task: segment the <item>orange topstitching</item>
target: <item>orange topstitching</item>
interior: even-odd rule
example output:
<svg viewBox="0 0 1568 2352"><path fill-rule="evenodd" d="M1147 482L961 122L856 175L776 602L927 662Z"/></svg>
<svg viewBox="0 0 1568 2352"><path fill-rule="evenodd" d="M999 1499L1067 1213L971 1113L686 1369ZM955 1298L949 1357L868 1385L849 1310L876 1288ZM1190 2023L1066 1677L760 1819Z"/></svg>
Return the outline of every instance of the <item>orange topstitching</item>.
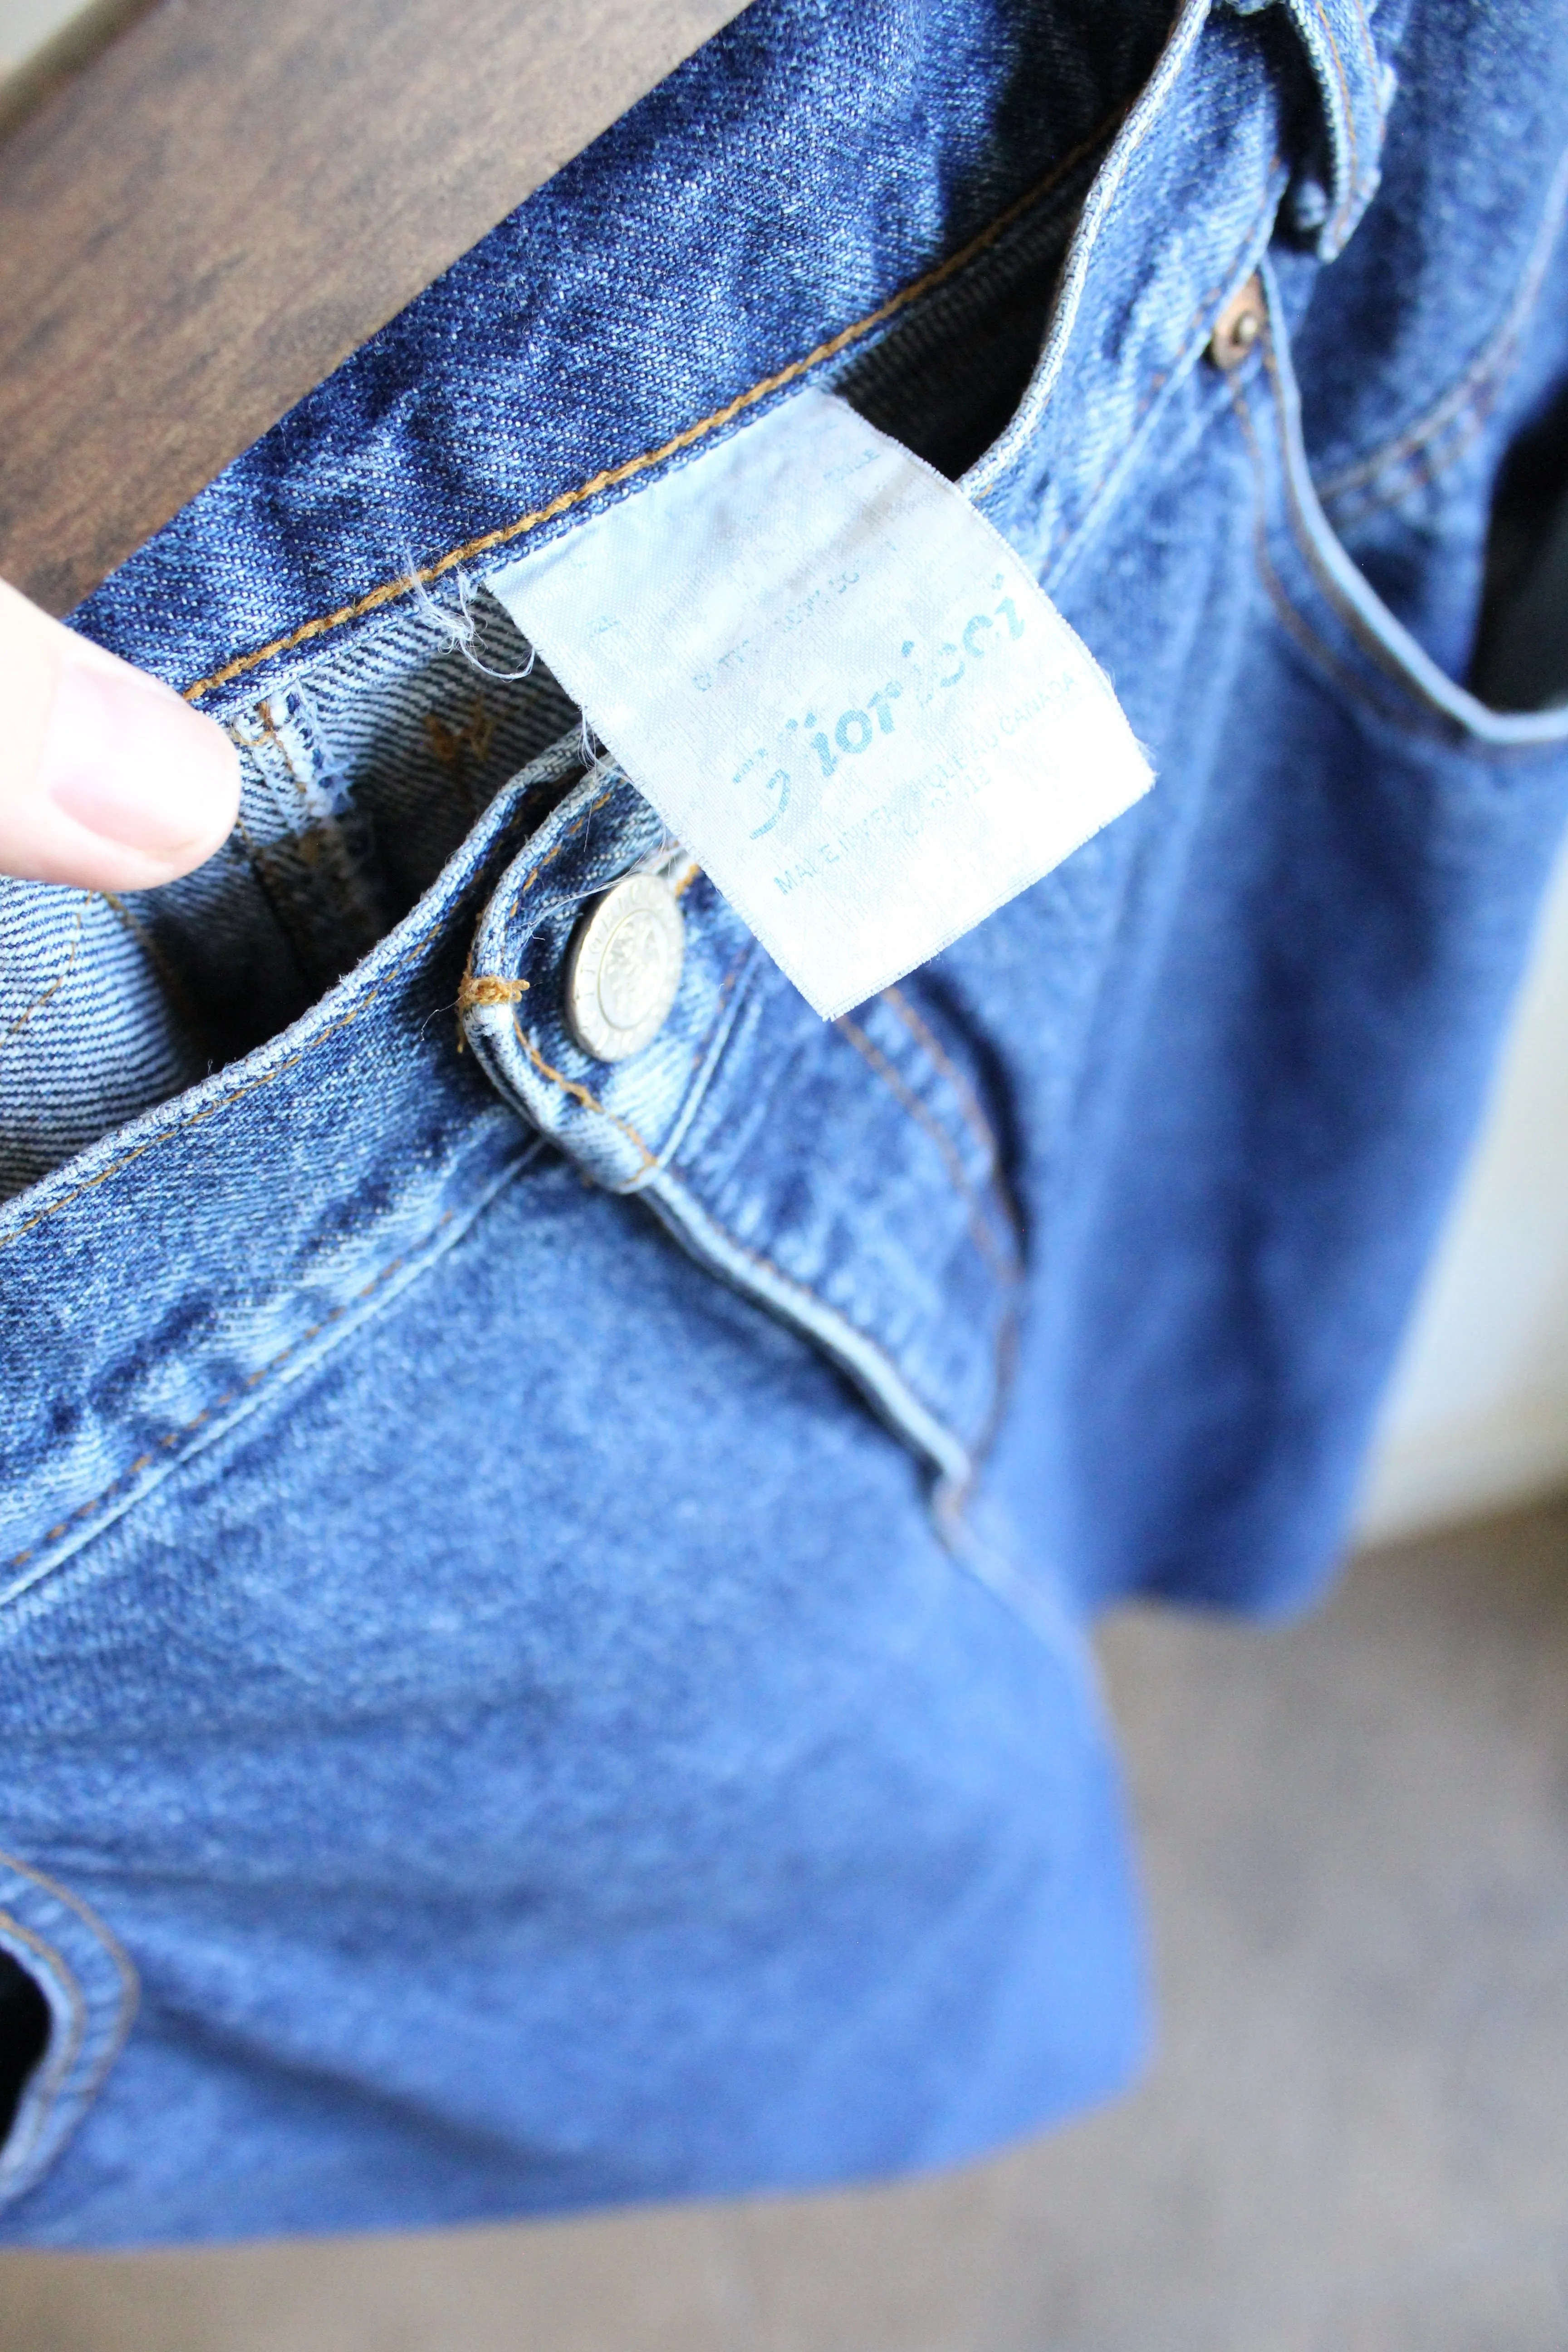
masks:
<svg viewBox="0 0 1568 2352"><path fill-rule="evenodd" d="M981 254L1105 141L1126 113L1119 106L1090 135L962 247L869 312L652 449L608 467L512 521L479 535L430 563L408 572L326 614L321 615L229 662L183 689L187 699L195 700L267 661L437 581L465 561L512 541L597 496L649 470L715 432L765 398L839 354L923 295L933 290Z"/></svg>
<svg viewBox="0 0 1568 2352"><path fill-rule="evenodd" d="M357 1303L368 1298L405 1263L405 1252L384 1265L350 1299L331 1309L259 1370L246 1376L185 1423L179 1425L157 1441L161 1448L174 1448L241 1395L259 1386L331 1324L341 1319ZM26 1550L11 1558L6 1566L17 1570L31 1563L38 1551L69 1533L72 1522L93 1516L120 1490L156 1462L156 1452L143 1452L101 1492L74 1508ZM444 1229L457 1212L448 1210L432 1231L431 1240Z"/></svg>

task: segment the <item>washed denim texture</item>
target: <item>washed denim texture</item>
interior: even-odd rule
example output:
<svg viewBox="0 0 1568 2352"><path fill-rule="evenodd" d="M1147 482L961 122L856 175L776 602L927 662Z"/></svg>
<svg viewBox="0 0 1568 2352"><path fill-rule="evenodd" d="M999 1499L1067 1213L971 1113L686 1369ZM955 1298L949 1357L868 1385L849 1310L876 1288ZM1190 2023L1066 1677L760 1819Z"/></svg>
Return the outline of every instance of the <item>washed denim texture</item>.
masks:
<svg viewBox="0 0 1568 2352"><path fill-rule="evenodd" d="M119 907L26 885L6 890L0 1240L0 1672L5 1741L0 1945L39 1982L54 2023L5 2149L6 2241L57 2245L424 2221L877 2175L968 2156L1105 2094L1137 2066L1146 2034L1137 1914L1083 1622L1122 1592L1279 1612L1311 1597L1338 1549L1372 1410L1476 1109L1568 795L1568 709L1490 709L1470 690L1489 518L1568 379L1567 26L1553 0L1475 13L1452 0L1161 9L760 0L250 450L79 610L77 624L218 710L246 749L243 833L200 877ZM482 576L811 380L829 383L950 471L1022 551L1112 678L1159 773L1149 799L933 963L838 1024L817 1024L510 632ZM563 952L585 898L649 860L676 876L688 950L670 1024L643 1057L595 1066L562 1020ZM1237 367L1205 356L1219 312L1258 273L1263 331Z"/></svg>

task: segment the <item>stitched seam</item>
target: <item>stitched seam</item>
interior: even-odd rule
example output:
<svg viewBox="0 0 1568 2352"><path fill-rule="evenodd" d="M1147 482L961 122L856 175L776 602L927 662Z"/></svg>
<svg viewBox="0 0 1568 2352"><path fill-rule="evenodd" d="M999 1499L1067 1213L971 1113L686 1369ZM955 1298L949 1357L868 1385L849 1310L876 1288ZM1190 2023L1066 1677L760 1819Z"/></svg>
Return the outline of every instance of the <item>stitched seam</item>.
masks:
<svg viewBox="0 0 1568 2352"><path fill-rule="evenodd" d="M138 1971L122 1944L95 1910L63 1884L7 1853L0 1852L0 1863L36 1885L74 1914L106 1951L120 1979L120 2009L113 2031L83 2091L83 2098L93 2098L127 2040L140 2003L141 1986Z"/></svg>
<svg viewBox="0 0 1568 2352"><path fill-rule="evenodd" d="M954 1188L968 1205L967 1225L979 1252L1001 1281L1010 1286L1017 1280L1017 1269L1009 1251L998 1256L995 1242L982 1216L983 1205L949 1134L865 1032L847 1016L841 1016L834 1024L883 1081L895 1099L937 1146Z"/></svg>
<svg viewBox="0 0 1568 2352"><path fill-rule="evenodd" d="M989 1180L1005 1217L1015 1255L1021 1255L1022 1238L1019 1216L1002 1171L1002 1156L998 1141L972 1084L965 1073L953 1062L923 1019L896 984L881 992L882 996L950 1087L963 1119L985 1155Z"/></svg>
<svg viewBox="0 0 1568 2352"><path fill-rule="evenodd" d="M1262 455L1242 386L1234 375L1227 379L1227 388L1248 452L1255 485L1254 554L1260 579L1277 615L1288 634L1316 667L1321 668L1355 701L1387 723L1408 728L1412 714L1394 708L1376 695L1363 679L1344 665L1296 609L1278 572L1268 546L1266 475Z"/></svg>
<svg viewBox="0 0 1568 2352"><path fill-rule="evenodd" d="M1047 563L1056 562L1091 527L1097 502L1107 483L1126 461L1152 404L1185 362L1188 341L1199 326L1208 327L1210 312L1237 265L1234 254L1220 275L1201 298L1178 339L1174 356L1166 367L1156 372L1150 380L1129 428L1125 442L1108 458L1084 497L1076 522L1064 520L1061 538L1049 551ZM1264 192L1238 249L1244 255L1273 200L1272 182L1281 158L1276 149L1266 172Z"/></svg>
<svg viewBox="0 0 1568 2352"><path fill-rule="evenodd" d="M1326 504L1341 504L1355 489L1373 485L1379 477L1418 457L1452 428L1468 423L1495 392L1497 373L1507 363L1521 330L1510 321L1506 331L1496 336L1464 373L1416 425L1366 459L1338 473L1319 487L1319 498ZM1405 482L1357 502L1356 511L1373 510L1404 494ZM1436 470L1451 461L1445 457Z"/></svg>
<svg viewBox="0 0 1568 2352"><path fill-rule="evenodd" d="M1332 228L1337 238L1360 187L1359 150L1354 112L1342 57L1324 0L1313 0L1314 11L1327 39L1342 107L1346 136L1349 147L1347 185L1334 214Z"/></svg>
<svg viewBox="0 0 1568 2352"><path fill-rule="evenodd" d="M1358 31L1370 70L1369 89L1380 120L1384 118L1379 98L1382 64L1376 48L1364 0L1352 0Z"/></svg>
<svg viewBox="0 0 1568 2352"><path fill-rule="evenodd" d="M772 1258L741 1241L729 1226L703 1207L701 1219L739 1255L801 1299L809 1301L855 1332L858 1339L875 1352L900 1382L944 1429L950 1426L946 1416L924 1401L882 1344L843 1311L805 1284L784 1271ZM622 1127L643 1155L644 1172L658 1175L684 1195L688 1188L669 1169L661 1167L637 1131L584 1088L548 1065L521 1030L514 1013L514 1024L519 1038L535 1066L569 1094ZM749 941L732 965L721 992L721 999L746 961L752 945Z"/></svg>
<svg viewBox="0 0 1568 2352"><path fill-rule="evenodd" d="M69 1533L75 1522L91 1517L157 1460L159 1450L175 1447L227 1406L271 1378L320 1334L369 1297L407 1262L406 1251L381 1268L363 1287L332 1308L258 1370L241 1379L189 1421L159 1438L156 1449L142 1453L102 1491L73 1509L30 1547L5 1563L11 1570L29 1566L37 1554ZM457 1213L449 1209L418 1246L431 1244Z"/></svg>
<svg viewBox="0 0 1568 2352"><path fill-rule="evenodd" d="M1021 217L1101 146L1128 111L1124 105L1111 111L1090 135L963 247L858 320L652 449L605 469L512 521L475 537L429 564L416 569L325 615L321 615L217 669L182 689L192 701L273 658L437 581L463 562L515 541L600 494L635 478L700 441L770 395L832 359L979 257Z"/></svg>
<svg viewBox="0 0 1568 2352"><path fill-rule="evenodd" d="M655 1154L632 1123L612 1110L584 1087L564 1076L546 1061L531 1039L523 1031L515 1013L512 1026L535 1068L584 1106L618 1126L642 1155L641 1177L668 1164L668 1156L688 1127L698 1105L683 1104L669 1142L661 1154ZM713 1018L702 1040L692 1049L691 1066L695 1074L711 1045L735 979L749 957L754 942L748 937L736 955L717 993ZM522 887L527 890L533 876Z"/></svg>
<svg viewBox="0 0 1568 2352"><path fill-rule="evenodd" d="M1346 530L1398 503L1415 488L1431 488L1467 451L1492 416L1505 384L1500 377L1492 376L1477 386L1468 406L1456 411L1453 416L1400 459L1391 479L1352 500L1344 492L1333 499L1338 525Z"/></svg>
<svg viewBox="0 0 1568 2352"><path fill-rule="evenodd" d="M995 1138L968 1077L955 1066L931 1031L898 986L892 984L881 992L882 998L908 1029L951 1087L965 1122L986 1155L993 1174L1001 1159Z"/></svg>
<svg viewBox="0 0 1568 2352"><path fill-rule="evenodd" d="M1321 500L1330 505L1413 454L1456 422L1471 404L1484 399L1498 373L1505 368L1538 300L1561 228L1565 200L1568 196L1568 153L1567 150L1556 165L1535 244L1513 300L1497 330L1454 383L1443 393L1424 415L1367 457L1341 469L1318 488ZM1369 508L1390 502L1386 498L1369 501Z"/></svg>
<svg viewBox="0 0 1568 2352"><path fill-rule="evenodd" d="M260 730L260 741L239 736L235 737L240 746L257 756L265 749L270 748L280 757L286 772L309 816L314 815L310 806L310 795L288 745L280 732L267 703L261 702L255 706L254 714Z"/></svg>
<svg viewBox="0 0 1568 2352"><path fill-rule="evenodd" d="M720 1236L736 1254L773 1278L784 1289L808 1302L854 1333L857 1339L883 1362L899 1383L942 1429L955 1436L968 1461L971 1450L957 1435L947 1415L933 1404L928 1403L883 1344L843 1309L782 1268L766 1255L741 1241L729 1226L700 1203L696 1204L703 1223ZM688 1189L679 1178L666 1172L670 1190L686 1195Z"/></svg>
<svg viewBox="0 0 1568 2352"><path fill-rule="evenodd" d="M1366 620L1348 601L1324 564L1305 521L1290 457L1283 390L1275 357L1271 321L1267 324L1262 341L1262 353L1279 425L1281 451L1281 478L1290 532L1321 592L1367 657L1416 705L1411 715L1434 724L1438 715L1429 711L1419 688L1406 676L1398 657L1387 647Z"/></svg>
<svg viewBox="0 0 1568 2352"><path fill-rule="evenodd" d="M531 888L545 867L560 856L568 844L615 795L618 784L613 783L589 805L558 838L554 845L536 864L520 886L508 911L509 918L517 914L522 899Z"/></svg>
<svg viewBox="0 0 1568 2352"><path fill-rule="evenodd" d="M40 2140L65 2092L86 2041L89 2005L79 1979L62 1954L8 1911L0 1908L0 1923L36 1955L66 1992L70 2011L65 2047L52 2069L35 2108L33 2128L20 2150L6 2144L0 2153L19 2168Z"/></svg>
<svg viewBox="0 0 1568 2352"><path fill-rule="evenodd" d="M106 1949L121 1979L122 1995L133 2014L139 1995L140 1982L138 1973L125 1948L98 1913L63 1883L10 1853L0 1849L0 1864L35 1885L74 1914Z"/></svg>
<svg viewBox="0 0 1568 2352"><path fill-rule="evenodd" d="M338 921L363 919L364 880L344 840L341 820L331 808L312 803L313 789L322 800L310 744L311 719L294 714L291 724L306 729L306 754L312 766L310 777L302 774L286 736L273 714L271 698L265 698L253 708L262 740L258 742L235 732L235 740L249 752L264 780L268 781L260 753L268 747L280 761L299 803L297 825L283 841L270 845L268 854L284 887L280 894L287 912L280 915L298 959L301 949L310 958L310 934L323 914ZM319 845L319 859L303 860L301 845L308 835ZM307 928L303 940L297 937L294 927L300 920ZM287 695L283 695L284 723L290 723ZM313 730L319 745L320 728Z"/></svg>
<svg viewBox="0 0 1568 2352"><path fill-rule="evenodd" d="M1433 702L1358 612L1325 568L1307 530L1289 453L1290 437L1284 411L1283 388L1273 358L1272 323L1266 327L1262 351L1271 383L1281 442L1281 473L1289 532L1321 591L1353 639L1400 694L1396 703L1376 694L1369 682L1346 667L1296 607L1274 566L1267 546L1266 471L1241 383L1233 376L1226 383L1251 457L1258 499L1255 543L1258 572L1281 623L1301 651L1357 702L1399 731L1441 741L1458 738L1493 760L1550 749L1548 742L1477 742L1461 716Z"/></svg>
<svg viewBox="0 0 1568 2352"><path fill-rule="evenodd" d="M691 1051L689 1088L694 1086L725 1017L728 1002L737 980L748 963L757 944L753 937L747 933L715 994L713 1016L703 1036ZM713 1074L710 1071L708 1081L681 1102L668 1136L658 1157L658 1166L667 1169L685 1139L705 1097Z"/></svg>
<svg viewBox="0 0 1568 2352"><path fill-rule="evenodd" d="M1016 1374L1018 1353L1019 1318L1015 1300L1008 1299L1000 1318L994 1345L992 1397L984 1423L969 1454L968 1473L961 1484L946 1489L954 1524L963 1528L963 1516L975 1492L982 1468L1001 1425ZM940 1495L936 1506L939 1521L943 1508Z"/></svg>
<svg viewBox="0 0 1568 2352"><path fill-rule="evenodd" d="M120 1979L120 2007L114 2028L79 2096L87 2103L94 2098L129 2036L140 2001L140 1979L134 1965L120 1940L93 1909L60 1882L7 1853L0 1852L0 1862L20 1877L32 1882L77 1916L109 1955ZM68 2068L62 2065L55 2090L50 2095L34 2137L35 2144L50 2112L63 2091ZM85 2014L87 2004L77 1980L61 1955L55 1953L54 1958L82 2001ZM73 2065L80 2045L79 2040L70 2055ZM19 1934L28 1933L13 1919Z"/></svg>
<svg viewBox="0 0 1568 2352"><path fill-rule="evenodd" d="M17 1035L38 1010L53 997L63 985L79 950L88 909L95 893L83 891L68 948L55 977L7 1027L2 1042L8 1043Z"/></svg>
<svg viewBox="0 0 1568 2352"><path fill-rule="evenodd" d="M173 1011L185 1023L187 1028L199 1034L202 1025L184 985L148 931L118 894L107 890L99 893L152 969L155 980L163 990Z"/></svg>
<svg viewBox="0 0 1568 2352"><path fill-rule="evenodd" d="M645 1171L655 1166L655 1155L634 1126L620 1115L611 1110L586 1087L560 1072L546 1061L533 1041L526 1034L515 1012L511 1022L514 1031L529 1059L541 1073L584 1107L608 1119L624 1132L640 1154Z"/></svg>
<svg viewBox="0 0 1568 2352"><path fill-rule="evenodd" d="M443 921L420 937L357 1005L319 1033L297 1052L214 1103L154 1135L47 1207L0 1237L0 1249L16 1241L118 1173L153 1149L212 1118L298 1066L316 1046L349 1027L377 1001L390 982L421 954L445 926Z"/></svg>

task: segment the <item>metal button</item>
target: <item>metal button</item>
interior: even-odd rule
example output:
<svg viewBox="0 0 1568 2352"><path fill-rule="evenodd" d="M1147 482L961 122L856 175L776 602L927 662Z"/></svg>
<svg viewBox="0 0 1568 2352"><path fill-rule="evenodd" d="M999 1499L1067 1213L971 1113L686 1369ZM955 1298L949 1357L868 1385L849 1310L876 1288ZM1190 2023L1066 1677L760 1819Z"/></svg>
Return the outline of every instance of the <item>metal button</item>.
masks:
<svg viewBox="0 0 1568 2352"><path fill-rule="evenodd" d="M1258 341L1266 325L1267 313L1261 281L1254 275L1224 308L1215 325L1208 349L1209 358L1217 368L1227 373L1239 366Z"/></svg>
<svg viewBox="0 0 1568 2352"><path fill-rule="evenodd" d="M660 876L645 873L629 876L611 887L595 904L578 929L569 951L565 979L565 1016L573 1037L584 1051L601 1062L620 1062L642 1051L661 1030L679 989L684 952L684 922L675 893Z"/></svg>

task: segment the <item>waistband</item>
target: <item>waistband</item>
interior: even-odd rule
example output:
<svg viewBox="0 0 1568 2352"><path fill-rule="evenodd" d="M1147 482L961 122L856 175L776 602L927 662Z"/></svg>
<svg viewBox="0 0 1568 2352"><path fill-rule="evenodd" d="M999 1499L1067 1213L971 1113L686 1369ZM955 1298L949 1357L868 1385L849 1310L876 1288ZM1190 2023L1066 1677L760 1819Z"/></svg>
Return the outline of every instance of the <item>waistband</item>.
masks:
<svg viewBox="0 0 1568 2352"><path fill-rule="evenodd" d="M1098 112L1147 16L1068 35L1012 9L880 7L825 26L799 0L762 0L218 479L80 609L78 625L229 711L327 657L352 668L364 633L444 577L513 553L525 529L563 529L588 509L943 299L1076 170L1089 181L1048 344L1019 416L971 485L1067 558L1204 345L1215 301L1255 266L1294 167L1289 137L1301 56L1284 16L1185 7L1130 114ZM527 793L496 801L425 901L302 1020L244 1059L116 1134L0 1211L0 1352L6 1363L5 1584L18 1593L275 1382L289 1379L456 1240L536 1147L449 1033L465 958L489 882L540 819ZM866 168L865 139L884 140L882 175Z"/></svg>
<svg viewBox="0 0 1568 2352"><path fill-rule="evenodd" d="M557 532L814 378L840 370L920 312L1049 196L1089 191L1048 348L1015 426L970 485L982 497L1027 445L1058 471L1098 467L1181 366L1185 342L1201 341L1246 247L1259 247L1292 174L1325 258L1343 246L1373 190L1390 84L1362 0L1188 0L1167 35L1168 0L1039 8L1020 0L894 0L826 15L809 0L754 0L754 5L487 237L229 467L77 610L73 625L220 712L249 704L405 602L516 555L528 537ZM1042 453L1041 424L1054 405L1065 420ZM1300 101L1304 59L1316 79L1318 105Z"/></svg>

